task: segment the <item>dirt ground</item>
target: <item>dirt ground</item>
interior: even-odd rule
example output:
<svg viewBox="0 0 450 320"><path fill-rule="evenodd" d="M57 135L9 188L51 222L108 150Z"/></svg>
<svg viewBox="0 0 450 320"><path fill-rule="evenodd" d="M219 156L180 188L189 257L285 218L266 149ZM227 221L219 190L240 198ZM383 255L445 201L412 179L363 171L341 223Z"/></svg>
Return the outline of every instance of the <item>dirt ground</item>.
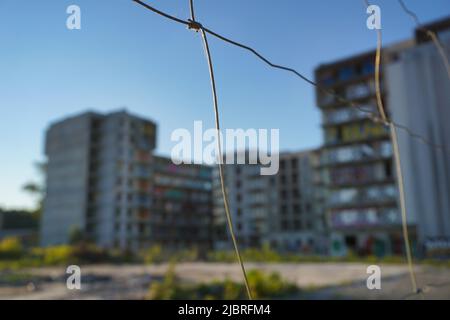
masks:
<svg viewBox="0 0 450 320"><path fill-rule="evenodd" d="M278 272L287 280L297 285L301 289L302 295L292 298L303 299L450 299L450 269L427 266L416 266L418 284L425 292L421 295L411 295L411 281L406 265L380 265L381 271L381 290L369 290L366 285L368 274L366 273L367 265L356 263L341 263L263 264L247 263L247 269L258 269ZM167 265L99 265L81 266L81 290L67 290L65 268L58 267L22 270L21 275L21 281L0 283L0 299L140 299L144 298L152 281L159 281L167 269ZM241 280L240 268L237 264L217 263L181 263L176 266L177 277L184 282L208 282L212 280L229 278L237 281Z"/></svg>

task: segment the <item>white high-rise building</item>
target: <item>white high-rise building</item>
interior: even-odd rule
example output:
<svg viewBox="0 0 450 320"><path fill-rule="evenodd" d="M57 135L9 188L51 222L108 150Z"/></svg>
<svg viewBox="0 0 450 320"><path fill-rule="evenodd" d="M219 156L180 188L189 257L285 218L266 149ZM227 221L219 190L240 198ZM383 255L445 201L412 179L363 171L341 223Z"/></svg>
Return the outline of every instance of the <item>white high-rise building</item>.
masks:
<svg viewBox="0 0 450 320"><path fill-rule="evenodd" d="M41 241L43 245L54 245L68 243L71 232L78 230L91 240L103 247L137 248L142 243L141 239L150 232L150 226L144 221L139 221L136 217L150 211L152 203L151 195L152 159L152 152L155 147L156 126L153 122L133 116L123 111L104 115L92 112L84 113L53 124L47 131L45 152L48 159L46 186L47 186L41 230Z"/></svg>
<svg viewBox="0 0 450 320"><path fill-rule="evenodd" d="M386 83L389 92L388 101L394 121L409 128L414 132L425 138L430 144L445 146L445 150L430 146L410 136L402 129L398 130L400 152L405 183L406 205L408 216L416 221L419 250L426 250L426 245L438 242L445 242L450 243L450 94L450 81L445 65L439 52L431 40L419 29L416 33L416 44L397 53L394 57L390 57L385 69ZM450 18L425 27L436 32L445 49L450 47ZM446 49L447 56L450 60L450 52Z"/></svg>

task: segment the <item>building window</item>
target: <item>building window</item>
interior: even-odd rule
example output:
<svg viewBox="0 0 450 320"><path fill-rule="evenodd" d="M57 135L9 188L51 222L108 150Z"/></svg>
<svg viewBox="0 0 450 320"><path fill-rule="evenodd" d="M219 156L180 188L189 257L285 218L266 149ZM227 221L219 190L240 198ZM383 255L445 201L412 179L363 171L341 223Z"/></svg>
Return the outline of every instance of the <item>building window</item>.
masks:
<svg viewBox="0 0 450 320"><path fill-rule="evenodd" d="M385 177L388 178L392 178L392 165L391 161L385 161L384 164Z"/></svg>

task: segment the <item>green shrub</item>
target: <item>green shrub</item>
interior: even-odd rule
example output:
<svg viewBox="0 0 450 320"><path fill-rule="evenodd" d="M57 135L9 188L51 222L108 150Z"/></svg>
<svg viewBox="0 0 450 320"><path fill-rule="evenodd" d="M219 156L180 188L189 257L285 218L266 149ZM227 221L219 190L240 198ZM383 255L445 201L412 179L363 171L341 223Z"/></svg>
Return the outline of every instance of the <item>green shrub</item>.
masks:
<svg viewBox="0 0 450 320"><path fill-rule="evenodd" d="M242 285L236 283L228 279L226 279L223 283L223 299L226 300L234 300L239 299L242 293Z"/></svg>
<svg viewBox="0 0 450 320"><path fill-rule="evenodd" d="M98 247L94 245L82 243L72 247L71 256L72 260L81 263L96 263L107 262L110 260L110 256L107 250Z"/></svg>
<svg viewBox="0 0 450 320"><path fill-rule="evenodd" d="M226 262L230 263L236 261L235 253L231 251L223 250L214 250L216 251L212 251L208 252L207 256L209 261L214 262Z"/></svg>
<svg viewBox="0 0 450 320"><path fill-rule="evenodd" d="M170 259L173 259L179 262L191 262L198 261L199 259L199 252L197 248L193 247L194 248L188 249L180 250L171 255Z"/></svg>
<svg viewBox="0 0 450 320"><path fill-rule="evenodd" d="M284 281L279 274L274 272L269 274L267 274L259 270L251 270L248 274L248 280L254 299L275 298L294 292L296 287Z"/></svg>
<svg viewBox="0 0 450 320"><path fill-rule="evenodd" d="M42 260L44 265L60 265L67 264L75 262L73 258L73 247L66 245L61 245L59 246L55 246L41 249L41 250L37 249L37 253L42 255Z"/></svg>
<svg viewBox="0 0 450 320"><path fill-rule="evenodd" d="M187 285L180 284L176 280L173 263L171 264L162 281L153 283L150 287L147 298L157 300L176 300L180 299L199 300L210 300L215 299L226 300L247 299L247 294L245 286L241 283L237 283L227 279L223 281L214 281L205 284ZM294 293L298 290L296 286L288 283L283 280L279 274L275 273L267 274L259 270L251 270L248 274L248 278L253 297L257 299L262 299L279 298Z"/></svg>
<svg viewBox="0 0 450 320"><path fill-rule="evenodd" d="M175 264L171 263L168 268L162 281L163 282L155 282L151 284L149 291L148 298L152 300L165 300L172 299L176 293L177 287L176 283Z"/></svg>
<svg viewBox="0 0 450 320"><path fill-rule="evenodd" d="M150 264L160 263L164 261L164 256L161 245L155 245L143 252L143 258L145 263Z"/></svg>
<svg viewBox="0 0 450 320"><path fill-rule="evenodd" d="M169 261L184 262L192 262L200 260L199 257L199 252L197 248L193 247L189 249L177 250L173 251L169 250L165 250L159 245L155 245L140 253L144 262L148 264L156 264Z"/></svg>
<svg viewBox="0 0 450 320"><path fill-rule="evenodd" d="M4 238L0 243L0 259L17 259L21 257L23 255L24 251L23 247L19 239L15 237Z"/></svg>

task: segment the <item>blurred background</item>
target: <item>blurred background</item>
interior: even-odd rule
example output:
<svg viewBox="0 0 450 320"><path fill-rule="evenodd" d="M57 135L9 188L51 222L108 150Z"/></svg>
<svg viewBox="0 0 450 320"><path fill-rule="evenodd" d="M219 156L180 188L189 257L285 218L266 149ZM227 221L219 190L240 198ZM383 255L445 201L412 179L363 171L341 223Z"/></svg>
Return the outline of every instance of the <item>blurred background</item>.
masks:
<svg viewBox="0 0 450 320"><path fill-rule="evenodd" d="M450 41L450 8L446 0L375 1L382 11L381 94L388 117L397 124L399 149L405 190L406 223L402 222L393 147L389 128L374 120L377 110L375 71L377 32L366 27L368 16L364 0L282 1L276 4L265 1L196 1L196 17L203 25L227 37L249 45L275 63L294 68L319 85L319 89L286 72L269 68L252 54L210 36L223 129L280 129L280 171L274 176L260 176L260 165L225 165L225 177L233 223L254 296L269 299L355 299L450 298L450 128L450 69L448 64ZM0 156L2 160L0 187L0 299L242 299L246 297L241 274L229 236L217 168L203 164L174 164L170 157L173 146L170 133L182 127L193 133L194 121L202 120L204 129L215 127L209 75L199 34L155 14L130 0L24 1L0 0L0 39L2 46L0 65ZM189 1L168 0L145 2L182 19L189 18ZM74 263L82 268L82 290L68 290L66 268ZM408 229L417 286L424 294L414 294L406 257L404 230ZM366 285L368 265L382 267L382 290L369 290ZM66 22L72 15L65 10L71 5L79 6L81 29L68 29ZM227 153L246 155L248 150L226 149Z"/></svg>

